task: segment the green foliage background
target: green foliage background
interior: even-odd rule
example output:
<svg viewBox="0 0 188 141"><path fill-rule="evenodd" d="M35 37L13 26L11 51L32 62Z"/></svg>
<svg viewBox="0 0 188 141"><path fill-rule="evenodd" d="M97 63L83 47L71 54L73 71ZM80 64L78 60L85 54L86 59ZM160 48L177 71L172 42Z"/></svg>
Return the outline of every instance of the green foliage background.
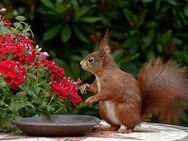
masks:
<svg viewBox="0 0 188 141"><path fill-rule="evenodd" d="M7 15L11 18L21 14L27 18L35 35L35 40L44 50L48 51L53 60L66 69L66 74L75 78L79 77L83 80L88 82L93 80L94 77L80 69L79 63L83 57L96 50L105 30L108 26L111 32L111 40L110 45L117 64L124 70L136 76L140 68L145 61L150 60L158 56L162 56L164 60L173 59L182 65L187 66L188 64L188 0L2 0L0 3L0 7L4 7L8 9ZM79 108L80 112L86 114L98 115L97 110L97 104L92 108ZM188 127L188 117L186 113L180 124Z"/></svg>

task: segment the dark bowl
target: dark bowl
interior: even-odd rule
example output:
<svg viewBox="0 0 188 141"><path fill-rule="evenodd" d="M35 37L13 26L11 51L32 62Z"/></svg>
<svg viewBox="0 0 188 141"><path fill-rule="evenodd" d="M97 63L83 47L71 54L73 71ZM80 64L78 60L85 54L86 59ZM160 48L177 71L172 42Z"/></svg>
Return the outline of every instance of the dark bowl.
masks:
<svg viewBox="0 0 188 141"><path fill-rule="evenodd" d="M52 115L48 116L34 117L28 118L24 118L19 121L13 121L11 122L15 125L22 131L28 135L35 136L79 136L84 135L87 133L91 132L93 127L98 124L99 124L100 120L97 118L92 116L84 115Z"/></svg>

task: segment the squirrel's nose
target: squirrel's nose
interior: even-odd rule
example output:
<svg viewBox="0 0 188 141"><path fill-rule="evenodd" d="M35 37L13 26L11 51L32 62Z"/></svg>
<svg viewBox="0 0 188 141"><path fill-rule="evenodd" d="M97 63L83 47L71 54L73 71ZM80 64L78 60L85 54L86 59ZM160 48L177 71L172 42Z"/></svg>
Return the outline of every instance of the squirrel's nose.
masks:
<svg viewBox="0 0 188 141"><path fill-rule="evenodd" d="M80 63L81 66L83 63L83 59Z"/></svg>

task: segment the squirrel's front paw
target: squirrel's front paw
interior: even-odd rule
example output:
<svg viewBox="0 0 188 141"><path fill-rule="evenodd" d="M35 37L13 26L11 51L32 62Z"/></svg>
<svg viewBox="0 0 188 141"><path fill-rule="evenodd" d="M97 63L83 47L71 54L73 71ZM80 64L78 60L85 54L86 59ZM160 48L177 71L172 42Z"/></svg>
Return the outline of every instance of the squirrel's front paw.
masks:
<svg viewBox="0 0 188 141"><path fill-rule="evenodd" d="M82 85L79 87L79 89L81 93L82 94L86 93L89 87L89 83L88 85L87 83Z"/></svg>
<svg viewBox="0 0 188 141"><path fill-rule="evenodd" d="M85 102L85 106L90 107L92 106L95 101L94 97L92 96L88 98Z"/></svg>

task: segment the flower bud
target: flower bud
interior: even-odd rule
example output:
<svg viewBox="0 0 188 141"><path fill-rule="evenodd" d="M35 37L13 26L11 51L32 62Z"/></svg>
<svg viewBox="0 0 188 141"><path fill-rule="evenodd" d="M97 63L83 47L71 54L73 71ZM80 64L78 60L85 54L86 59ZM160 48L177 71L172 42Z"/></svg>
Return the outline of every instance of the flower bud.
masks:
<svg viewBox="0 0 188 141"><path fill-rule="evenodd" d="M6 12L7 9L6 8L2 8L1 7L0 12Z"/></svg>

